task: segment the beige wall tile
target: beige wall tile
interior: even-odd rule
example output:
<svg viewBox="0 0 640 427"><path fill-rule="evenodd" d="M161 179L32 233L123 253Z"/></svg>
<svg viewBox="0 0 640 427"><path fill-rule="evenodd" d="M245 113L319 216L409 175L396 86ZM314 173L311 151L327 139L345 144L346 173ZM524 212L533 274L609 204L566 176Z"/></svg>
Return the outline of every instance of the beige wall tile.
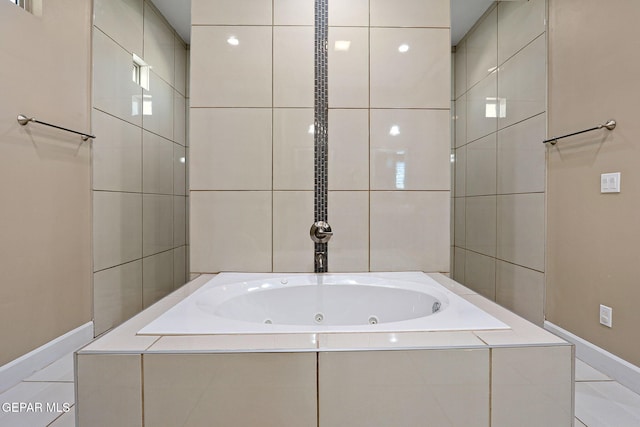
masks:
<svg viewBox="0 0 640 427"><path fill-rule="evenodd" d="M439 192L415 191L406 192L398 191L375 191L370 194L371 209L370 226L375 232L370 234L370 271L394 271L417 270L436 272L441 272L449 270L449 246L450 194L446 191Z"/></svg>
<svg viewBox="0 0 640 427"><path fill-rule="evenodd" d="M454 57L455 64L454 71L454 82L455 98L456 100L465 93L468 91L467 80L467 56L466 40L462 40L456 47L456 51Z"/></svg>
<svg viewBox="0 0 640 427"><path fill-rule="evenodd" d="M141 109L134 111L135 105L141 102L143 89L132 80L132 73L133 59L131 54L118 45L100 30L95 30L93 34L93 88L92 95L94 107L136 125L141 126L142 120Z"/></svg>
<svg viewBox="0 0 640 427"><path fill-rule="evenodd" d="M540 142L545 139L546 125L546 114L541 114L499 131L497 137L498 142L497 165L497 188L498 194L512 193L545 192L546 164L546 147Z"/></svg>
<svg viewBox="0 0 640 427"><path fill-rule="evenodd" d="M449 29L423 29L371 28L370 33L370 73L371 85L370 100L372 108L440 108L449 109L450 103L450 83L451 70ZM401 49L403 45L408 46L408 50Z"/></svg>
<svg viewBox="0 0 640 427"><path fill-rule="evenodd" d="M173 248L173 196L169 195L143 194L143 255L144 257L168 250Z"/></svg>
<svg viewBox="0 0 640 427"><path fill-rule="evenodd" d="M544 273L536 271L513 264L498 260L496 264L496 302L509 309L528 320L542 327L544 320Z"/></svg>
<svg viewBox="0 0 640 427"><path fill-rule="evenodd" d="M94 25L107 34L121 46L129 52L134 53L141 57L143 56L143 0L123 0L119 1L105 0L98 0L94 2Z"/></svg>
<svg viewBox="0 0 640 427"><path fill-rule="evenodd" d="M190 176L189 182L192 190L271 190L272 148L272 114L270 109L218 108L195 108L190 113L191 117Z"/></svg>
<svg viewBox="0 0 640 427"><path fill-rule="evenodd" d="M271 192L244 191L240 192L191 192L190 244L191 248L191 272L243 271L250 272L267 272L272 270L272 228L271 230L272 218Z"/></svg>
<svg viewBox="0 0 640 427"><path fill-rule="evenodd" d="M77 406L77 417L79 425L102 426L121 426L142 427L142 363L140 355L77 355L77 393L81 398Z"/></svg>
<svg viewBox="0 0 640 427"><path fill-rule="evenodd" d="M334 234L330 242L329 271L334 272L352 272L369 270L369 191L330 191L328 197L328 215Z"/></svg>
<svg viewBox="0 0 640 427"><path fill-rule="evenodd" d="M299 25L314 26L314 0L274 0L274 25Z"/></svg>
<svg viewBox="0 0 640 427"><path fill-rule="evenodd" d="M455 246L462 247L466 247L466 198L454 198L454 242Z"/></svg>
<svg viewBox="0 0 640 427"><path fill-rule="evenodd" d="M174 132L173 126L174 120L174 91L172 87L161 78L152 70L150 73L149 91L144 90L143 109L143 128L162 136L172 141Z"/></svg>
<svg viewBox="0 0 640 427"><path fill-rule="evenodd" d="M144 61L151 66L155 74L160 77L169 85L173 86L175 82L174 32L155 8L150 6L150 3L145 2L144 7Z"/></svg>
<svg viewBox="0 0 640 427"><path fill-rule="evenodd" d="M142 186L144 193L173 194L174 180L173 174L174 158L174 143L162 137L150 132L142 131L142 146L143 150L142 167L143 172Z"/></svg>
<svg viewBox="0 0 640 427"><path fill-rule="evenodd" d="M215 425L244 426L254 425L275 426L315 426L317 422L316 387L316 353L255 353L247 354L169 355L144 355L145 425L179 425L190 427ZM251 402L251 410L247 410L247 402Z"/></svg>
<svg viewBox="0 0 640 427"><path fill-rule="evenodd" d="M370 133L371 161L370 169L372 190L448 190L450 183L450 134L449 111L435 110L375 110L371 111L371 129Z"/></svg>
<svg viewBox="0 0 640 427"><path fill-rule="evenodd" d="M497 24L498 28L498 63L502 64L510 57L529 43L541 34L545 32L546 20L546 0L532 0L527 2L503 2L498 5L498 20Z"/></svg>
<svg viewBox="0 0 640 427"><path fill-rule="evenodd" d="M330 26L369 26L369 0L344 0L339 2L331 2L328 6L328 20Z"/></svg>
<svg viewBox="0 0 640 427"><path fill-rule="evenodd" d="M489 426L489 350L477 350L384 351L356 352L328 352L319 354L319 400L320 420L328 425L369 426L374 425L422 425L426 420L434 425L477 426Z"/></svg>
<svg viewBox="0 0 640 427"><path fill-rule="evenodd" d="M496 70L498 65L497 60L497 10L495 7L467 37L466 42L466 57L467 87L471 88L491 73Z"/></svg>
<svg viewBox="0 0 640 427"><path fill-rule="evenodd" d="M273 190L313 190L314 182L314 128L314 113L312 109L273 109Z"/></svg>
<svg viewBox="0 0 640 427"><path fill-rule="evenodd" d="M330 190L369 190L369 111L365 109L329 109L329 154L328 185Z"/></svg>
<svg viewBox="0 0 640 427"><path fill-rule="evenodd" d="M478 196L476 197L468 197L466 200L466 248L488 256L496 256L496 196Z"/></svg>
<svg viewBox="0 0 640 427"><path fill-rule="evenodd" d="M175 71L175 82L173 86L178 92L178 93L184 97L188 96L187 85L188 77L187 66L189 53L182 39L176 35L174 41Z"/></svg>
<svg viewBox="0 0 640 427"><path fill-rule="evenodd" d="M174 273L173 268L174 264L173 251L169 250L152 256L147 257L142 260L143 266L143 282L142 293L143 307L146 308L170 293L174 290Z"/></svg>
<svg viewBox="0 0 640 427"><path fill-rule="evenodd" d="M466 145L455 150L454 169L455 167L455 185L454 185L456 197L462 197L466 196L466 169L467 157L466 155L467 149Z"/></svg>
<svg viewBox="0 0 640 427"><path fill-rule="evenodd" d="M466 251L465 257L464 284L471 289L485 297L493 301L495 300L496 266L496 262L495 258L490 257L471 251Z"/></svg>
<svg viewBox="0 0 640 427"><path fill-rule="evenodd" d="M181 246L186 244L186 198L182 196L173 196L173 247Z"/></svg>
<svg viewBox="0 0 640 427"><path fill-rule="evenodd" d="M251 0L240 3L234 0L215 0L213 1L194 1L191 7L192 25L272 25L272 2L268 0Z"/></svg>
<svg viewBox="0 0 640 427"><path fill-rule="evenodd" d="M140 192L142 188L142 133L139 127L95 109L92 109L92 132L99 137L92 142L92 153L93 189L117 191Z"/></svg>
<svg viewBox="0 0 640 427"><path fill-rule="evenodd" d="M123 322L142 310L142 260L132 262L94 273L93 277L94 293L94 335L99 335Z"/></svg>
<svg viewBox="0 0 640 427"><path fill-rule="evenodd" d="M450 27L450 9L449 0L430 0L417 2L412 0L403 0L391 2L383 0L370 0L371 26L406 27Z"/></svg>
<svg viewBox="0 0 640 427"><path fill-rule="evenodd" d="M492 426L501 427L513 426L572 425L573 417L572 362L573 364L572 346L558 346L556 347L499 348L492 349L491 371L492 381L491 412Z"/></svg>
<svg viewBox="0 0 640 427"><path fill-rule="evenodd" d="M314 33L313 27L274 27L273 32L273 101L274 107L313 107L314 101Z"/></svg>
<svg viewBox="0 0 640 427"><path fill-rule="evenodd" d="M174 91L174 103L173 136L173 141L181 145L186 145L186 129L187 125L186 118L186 99L178 91Z"/></svg>
<svg viewBox="0 0 640 427"><path fill-rule="evenodd" d="M192 29L192 45L206 47L207 54L192 55L190 62L191 77L190 82L191 95L190 102L192 107L272 107L272 31L270 27L255 27L247 26L239 27L227 26L223 27L195 26ZM237 45L228 43L229 40L237 40ZM246 67L247 62L251 63L252 67Z"/></svg>
<svg viewBox="0 0 640 427"><path fill-rule="evenodd" d="M492 72L467 92L467 129L466 134L468 143L497 131L497 117L492 110L495 106L494 101L489 102L488 100L497 100L497 72ZM488 104L490 104L488 113Z"/></svg>
<svg viewBox="0 0 640 427"><path fill-rule="evenodd" d="M496 194L496 134L494 133L468 144L466 148L466 196L490 195Z"/></svg>
<svg viewBox="0 0 640 427"><path fill-rule="evenodd" d="M172 158L173 166L173 194L184 196L186 193L186 168L187 160L185 147L178 144L173 144L173 154Z"/></svg>
<svg viewBox="0 0 640 427"><path fill-rule="evenodd" d="M173 285L174 289L177 289L183 285L188 281L187 274L187 246L181 246L173 250Z"/></svg>
<svg viewBox="0 0 640 427"><path fill-rule="evenodd" d="M453 279L458 282L462 283L466 283L465 275L466 252L463 248L455 247L454 250L454 258Z"/></svg>
<svg viewBox="0 0 640 427"><path fill-rule="evenodd" d="M142 196L138 194L109 192L93 192L93 240L94 244L93 257L93 267L95 271L110 267L141 258L142 254Z"/></svg>
<svg viewBox="0 0 640 427"><path fill-rule="evenodd" d="M455 146L457 148L461 147L467 143L467 134L466 130L467 124L467 95L461 95L455 102Z"/></svg>
<svg viewBox="0 0 640 427"><path fill-rule="evenodd" d="M309 236L309 230L313 220L314 196L312 191L275 191L273 197L273 270L279 272L313 272L314 268L313 249L313 242Z"/></svg>
<svg viewBox="0 0 640 427"><path fill-rule="evenodd" d="M498 206L497 211L498 219L497 250L498 258L540 271L544 271L545 236L545 198L543 193L534 193L532 194L522 194L498 196Z"/></svg>
<svg viewBox="0 0 640 427"><path fill-rule="evenodd" d="M546 39L543 35L534 41L506 62L500 66L499 74L500 80L498 91L498 99L506 101L506 112L501 112L498 125L501 129L525 119L544 112L546 107L546 75L547 71L546 64Z"/></svg>
<svg viewBox="0 0 640 427"><path fill-rule="evenodd" d="M328 99L330 108L367 108L369 104L369 32L367 28L329 27L328 67L328 86L329 94ZM347 48L343 45L348 42Z"/></svg>

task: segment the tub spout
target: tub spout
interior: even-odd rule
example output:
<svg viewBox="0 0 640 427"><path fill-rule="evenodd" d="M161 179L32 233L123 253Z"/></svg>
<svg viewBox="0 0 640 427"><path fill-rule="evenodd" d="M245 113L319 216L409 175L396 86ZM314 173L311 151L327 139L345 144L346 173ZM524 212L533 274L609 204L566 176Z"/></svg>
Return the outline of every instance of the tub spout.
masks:
<svg viewBox="0 0 640 427"><path fill-rule="evenodd" d="M319 268L317 269L321 271L324 269L325 261L325 252L317 252L315 256L316 264L316 266Z"/></svg>

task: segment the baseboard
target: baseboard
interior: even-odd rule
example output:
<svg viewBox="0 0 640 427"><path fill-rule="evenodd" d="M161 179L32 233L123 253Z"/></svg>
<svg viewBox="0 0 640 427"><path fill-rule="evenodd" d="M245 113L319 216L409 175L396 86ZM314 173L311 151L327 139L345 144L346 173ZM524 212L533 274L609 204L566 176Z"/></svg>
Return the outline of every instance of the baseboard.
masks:
<svg viewBox="0 0 640 427"><path fill-rule="evenodd" d="M49 342L26 354L0 367L0 394L17 384L35 372L47 366L61 357L80 348L90 342L93 338L94 329L93 322L89 322Z"/></svg>
<svg viewBox="0 0 640 427"><path fill-rule="evenodd" d="M576 348L576 357L600 371L636 393L640 394L640 368L597 346L569 332L550 322L544 321L544 328L549 331L574 344Z"/></svg>

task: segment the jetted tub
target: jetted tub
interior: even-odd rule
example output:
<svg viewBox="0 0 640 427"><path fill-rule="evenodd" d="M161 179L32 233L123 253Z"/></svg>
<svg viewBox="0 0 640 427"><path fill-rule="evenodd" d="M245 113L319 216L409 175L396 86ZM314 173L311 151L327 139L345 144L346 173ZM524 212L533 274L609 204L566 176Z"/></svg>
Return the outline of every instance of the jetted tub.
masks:
<svg viewBox="0 0 640 427"><path fill-rule="evenodd" d="M138 335L197 335L220 334L299 333L439 331L509 329L508 326L447 289L423 273L414 273L402 279L384 277L381 273L359 274L265 274L263 279L233 281L234 276L247 277L234 273L220 273L191 295L161 315L139 331Z"/></svg>

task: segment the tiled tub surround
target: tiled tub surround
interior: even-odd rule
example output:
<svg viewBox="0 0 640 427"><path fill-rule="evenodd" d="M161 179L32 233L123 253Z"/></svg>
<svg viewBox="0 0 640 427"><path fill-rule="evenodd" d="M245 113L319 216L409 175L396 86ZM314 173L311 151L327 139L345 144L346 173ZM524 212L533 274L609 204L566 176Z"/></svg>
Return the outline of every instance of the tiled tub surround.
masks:
<svg viewBox="0 0 640 427"><path fill-rule="evenodd" d="M308 232L314 217L314 0L253 0L250 8L228 0L192 0L190 136L191 258L191 273L215 273L220 271L279 272L314 272L313 245ZM398 271L415 270L449 272L450 162L450 37L449 0L357 1L328 0L328 216L334 235L330 241L329 272Z"/></svg>
<svg viewBox="0 0 640 427"><path fill-rule="evenodd" d="M498 1L456 47L454 71L455 89L455 136L452 149L455 156L454 215L454 255L453 278L538 325L544 322L545 262L545 163L546 149L541 142L546 136L546 0Z"/></svg>
<svg viewBox="0 0 640 427"><path fill-rule="evenodd" d="M93 197L93 280L94 320L96 336L124 321L186 282L188 265L186 168L189 156L186 133L188 52L185 44L148 0L94 0L93 53L93 97L92 120L94 133L99 136L92 145ZM150 66L148 84L146 89L132 80L133 55L140 57Z"/></svg>
<svg viewBox="0 0 640 427"><path fill-rule="evenodd" d="M202 275L79 351L76 357L78 426L208 426L212 425L319 426L416 426L431 425L470 426L572 426L573 415L573 348L562 340L440 274L429 274L435 281L508 325L510 330L435 332L153 336L135 334L141 328L211 280L214 275ZM379 277L410 277L417 273L374 273Z"/></svg>

